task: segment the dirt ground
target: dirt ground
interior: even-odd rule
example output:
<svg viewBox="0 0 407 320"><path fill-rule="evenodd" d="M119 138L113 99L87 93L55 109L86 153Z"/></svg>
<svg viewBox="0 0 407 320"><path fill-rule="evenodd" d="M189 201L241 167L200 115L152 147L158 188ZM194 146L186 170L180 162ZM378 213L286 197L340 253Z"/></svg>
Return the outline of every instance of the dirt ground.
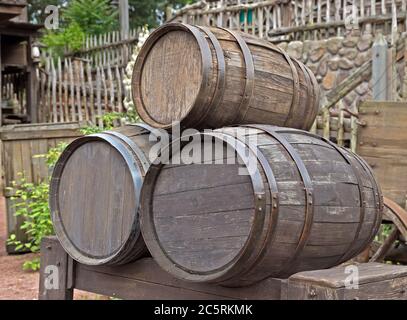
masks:
<svg viewBox="0 0 407 320"><path fill-rule="evenodd" d="M22 266L23 262L37 255L29 254L7 255L5 248L5 243L7 235L6 228L6 218L4 197L0 197L0 300L10 299L17 300L30 300L37 299L38 295L39 272L22 271ZM91 294L79 291L75 291L75 299L105 299L107 298L99 295Z"/></svg>

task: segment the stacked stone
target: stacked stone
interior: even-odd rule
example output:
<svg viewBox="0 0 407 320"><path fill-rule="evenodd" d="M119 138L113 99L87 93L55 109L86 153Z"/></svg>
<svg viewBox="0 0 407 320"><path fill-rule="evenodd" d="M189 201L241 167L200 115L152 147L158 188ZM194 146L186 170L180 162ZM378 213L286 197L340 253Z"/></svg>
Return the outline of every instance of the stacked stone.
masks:
<svg viewBox="0 0 407 320"><path fill-rule="evenodd" d="M282 49L286 50L289 55L305 63L315 75L321 87L322 95L327 93L338 85L356 69L372 58L372 48L374 37L370 34L364 34L360 36L334 37L322 40L314 40L283 42L277 45ZM360 102L371 98L371 82L365 81L343 99L345 107L350 108Z"/></svg>

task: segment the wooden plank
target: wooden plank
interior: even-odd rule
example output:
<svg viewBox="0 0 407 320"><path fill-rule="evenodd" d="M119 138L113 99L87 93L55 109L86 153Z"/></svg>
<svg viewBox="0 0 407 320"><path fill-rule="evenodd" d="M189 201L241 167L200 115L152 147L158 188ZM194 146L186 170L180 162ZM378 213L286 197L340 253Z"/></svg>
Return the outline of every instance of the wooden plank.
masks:
<svg viewBox="0 0 407 320"><path fill-rule="evenodd" d="M89 90L89 97L90 95L89 104L89 109L90 119L93 124L96 124L96 115L94 99L94 93L92 77L91 66L88 62L88 64L86 64L87 83Z"/></svg>
<svg viewBox="0 0 407 320"><path fill-rule="evenodd" d="M133 263L122 266L114 267L89 267L76 263L75 288L112 296L115 296L127 299L267 299L279 299L283 280L273 279L267 279L253 286L240 288L228 288L210 284L202 284L182 281L173 277L161 269L152 258L144 258Z"/></svg>
<svg viewBox="0 0 407 320"><path fill-rule="evenodd" d="M30 124L5 126L4 125L0 131L0 138L2 141L23 140L41 139L53 137L62 137L66 136L71 137L79 136L83 135L79 131L79 129L86 125L84 123L73 122L75 123L48 124L50 123L34 124Z"/></svg>
<svg viewBox="0 0 407 320"><path fill-rule="evenodd" d="M398 299L407 300L406 290L407 286L407 267L403 266L375 263L366 263L352 266L353 273L357 270L357 275L355 274L357 282L350 283L359 286L357 287L346 286L350 280L350 272L346 270L347 266L341 266L333 269L302 272L296 274L290 277L287 282L287 298L292 299L315 300L350 300L385 299Z"/></svg>
<svg viewBox="0 0 407 320"><path fill-rule="evenodd" d="M48 151L49 147L56 145L51 141L57 139L67 141L82 135L79 131L80 125L76 123L56 124L29 124L10 126L3 126L0 131L0 136L2 144L2 155L4 171L3 185L7 187L11 185L11 181L20 179L19 172L23 173L27 182L33 182L37 183L44 180L48 177L49 171L43 158L33 158L33 155L44 154ZM24 231L19 229L24 220L23 217L14 217L15 209L13 205L14 202L10 198L14 191L3 190L6 198L8 234L15 233L19 241L25 241L27 237ZM11 246L7 247L8 252L15 252Z"/></svg>
<svg viewBox="0 0 407 320"><path fill-rule="evenodd" d="M402 102L379 102L369 101L362 104L359 111L359 121L361 124L358 129L358 138L357 153L364 157L373 168L375 174L381 186L384 195L394 200L404 208L407 191L407 132L404 130L407 119L407 104Z"/></svg>
<svg viewBox="0 0 407 320"><path fill-rule="evenodd" d="M41 248L40 279L39 284L39 300L73 300L73 289L67 281L72 278L73 269L72 264L69 262L71 259L59 243L55 236L42 239Z"/></svg>
<svg viewBox="0 0 407 320"><path fill-rule="evenodd" d="M42 241L41 252L40 290L39 299L73 299L73 288L124 299L215 299L251 299L274 300L283 299L327 300L340 299L350 300L379 299L407 299L407 267L375 263L358 264L358 277L357 288L346 288L349 272L345 272L347 265L325 270L317 270L298 273L286 280L269 278L247 287L233 288L222 287L214 284L207 284L187 282L175 278L162 270L152 258L144 258L135 262L121 266L113 267L100 266L96 267L83 265L71 260L64 251L55 237L47 237ZM45 274L45 268L50 265L58 267L60 290L45 289L45 279L49 274Z"/></svg>

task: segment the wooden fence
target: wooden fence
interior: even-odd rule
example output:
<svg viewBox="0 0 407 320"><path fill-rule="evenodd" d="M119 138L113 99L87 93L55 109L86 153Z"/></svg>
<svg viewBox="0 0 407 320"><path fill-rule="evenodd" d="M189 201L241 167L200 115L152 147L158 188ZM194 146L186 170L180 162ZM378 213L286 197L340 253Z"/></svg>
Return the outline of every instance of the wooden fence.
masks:
<svg viewBox="0 0 407 320"><path fill-rule="evenodd" d="M336 110L332 110L326 109L318 115L310 131L330 140L340 146L348 148L355 152L357 147L357 137L359 124L359 115L343 108Z"/></svg>
<svg viewBox="0 0 407 320"><path fill-rule="evenodd" d="M15 201L11 198L15 193L15 189L9 189L12 185L12 181L19 182L23 175L27 182L38 183L46 180L50 173L48 167L44 158L33 157L36 155L46 154L49 149L56 147L59 142L69 142L82 135L79 129L87 124L84 123L46 124L24 124L7 126L3 126L0 130L1 172L1 191L5 197L7 214L7 235L15 234L18 240L23 241L27 239L27 234L20 227L24 219L20 216L16 217L14 214L16 210L15 205ZM7 252L14 252L14 246L8 245Z"/></svg>
<svg viewBox="0 0 407 320"><path fill-rule="evenodd" d="M212 2L201 1L177 11L169 21L180 21L193 24L225 27L239 30L272 40L280 41L282 38L303 40L308 39L319 39L335 35L342 35L351 29L357 28L363 31L370 29L374 32L376 28L387 29L388 33L394 32L395 30L406 31L407 20L406 18L407 0L296 0L292 1L260 0L220 0Z"/></svg>
<svg viewBox="0 0 407 320"><path fill-rule="evenodd" d="M55 62L51 59L47 61L45 69L40 72L39 87L40 85L40 97L39 118L41 122L54 122L89 121L100 126L103 125L100 117L107 112L124 112L125 110L123 103L124 97L130 93L126 91L123 81L125 74L125 67L118 65L112 65L108 62L103 66L98 66L92 67L92 64L79 59L71 58L67 58L62 61L59 59Z"/></svg>
<svg viewBox="0 0 407 320"><path fill-rule="evenodd" d="M63 58L73 58L80 59L89 64L93 67L110 64L112 66L125 67L127 64L132 53L133 48L137 43L139 34L141 30L140 28L129 30L129 35L125 36L118 31L110 32L98 35L89 35L84 38L82 46L79 50L72 52L66 51ZM46 48L41 49L42 60L47 61L51 59L53 55L51 51Z"/></svg>
<svg viewBox="0 0 407 320"><path fill-rule="evenodd" d="M130 60L138 40L140 29L132 29L127 37L123 37L120 32L111 32L96 36L89 36L85 38L81 49L74 53L67 52L64 57L55 59L49 50L42 50L42 66L39 71L39 112L38 117L40 122L57 122L88 121L103 127L101 116L107 112L125 112L123 101L126 96L130 100L130 94L124 85L125 69Z"/></svg>

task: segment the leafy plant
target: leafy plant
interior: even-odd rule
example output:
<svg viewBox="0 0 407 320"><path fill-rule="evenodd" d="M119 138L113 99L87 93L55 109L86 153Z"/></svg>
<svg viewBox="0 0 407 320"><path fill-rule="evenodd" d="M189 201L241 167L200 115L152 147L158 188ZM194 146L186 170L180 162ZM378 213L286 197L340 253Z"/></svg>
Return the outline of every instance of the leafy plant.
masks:
<svg viewBox="0 0 407 320"><path fill-rule="evenodd" d="M50 31L43 36L42 39L43 44L49 49L54 56L61 56L67 51L73 52L77 51L82 47L83 41L85 34L80 25L76 23L72 23L66 28L59 31Z"/></svg>
<svg viewBox="0 0 407 320"><path fill-rule="evenodd" d="M96 35L115 30L118 26L118 11L116 8L112 7L109 0L72 0L66 8L62 11L62 15L65 22L70 25L75 24L79 25L87 34Z"/></svg>
<svg viewBox="0 0 407 320"><path fill-rule="evenodd" d="M66 8L61 9L61 21L59 30L46 31L41 40L44 45L48 48L53 56L57 57L61 57L66 51L71 52L76 52L81 49L86 34L91 35L97 35L118 29L118 13L117 8L112 7L108 0L74 0L69 2Z"/></svg>
<svg viewBox="0 0 407 320"><path fill-rule="evenodd" d="M167 18L167 10L170 8L174 9L178 9L188 4L196 2L198 0L129 0L130 18L130 23L132 27L140 27L146 25L146 24L152 27L156 27L161 23L165 22Z"/></svg>
<svg viewBox="0 0 407 320"><path fill-rule="evenodd" d="M102 120L103 128L96 125L87 126L79 130L85 135L93 134L95 133L99 133L106 130L112 130L115 126L115 122L119 121L123 122L132 123L138 122L139 120L138 114L133 110L124 113L114 112L106 113L102 116L98 118Z"/></svg>
<svg viewBox="0 0 407 320"><path fill-rule="evenodd" d="M50 216L50 211L48 203L49 191L49 181L43 181L36 184L27 181L23 173L20 173L21 180L12 182L8 190L15 190L15 194L10 198L15 202L13 206L16 208L15 216L24 218L24 222L19 228L27 234L28 238L27 242L22 242L18 240L15 234L11 234L6 244L14 245L16 251L27 249L34 253L39 252L42 238L46 236L54 234L53 226ZM63 142L50 149L46 155L37 155L34 157L41 157L45 158L47 164L50 168L54 166L59 156L67 144ZM40 265L39 257L24 262L23 267L24 270L38 270Z"/></svg>

